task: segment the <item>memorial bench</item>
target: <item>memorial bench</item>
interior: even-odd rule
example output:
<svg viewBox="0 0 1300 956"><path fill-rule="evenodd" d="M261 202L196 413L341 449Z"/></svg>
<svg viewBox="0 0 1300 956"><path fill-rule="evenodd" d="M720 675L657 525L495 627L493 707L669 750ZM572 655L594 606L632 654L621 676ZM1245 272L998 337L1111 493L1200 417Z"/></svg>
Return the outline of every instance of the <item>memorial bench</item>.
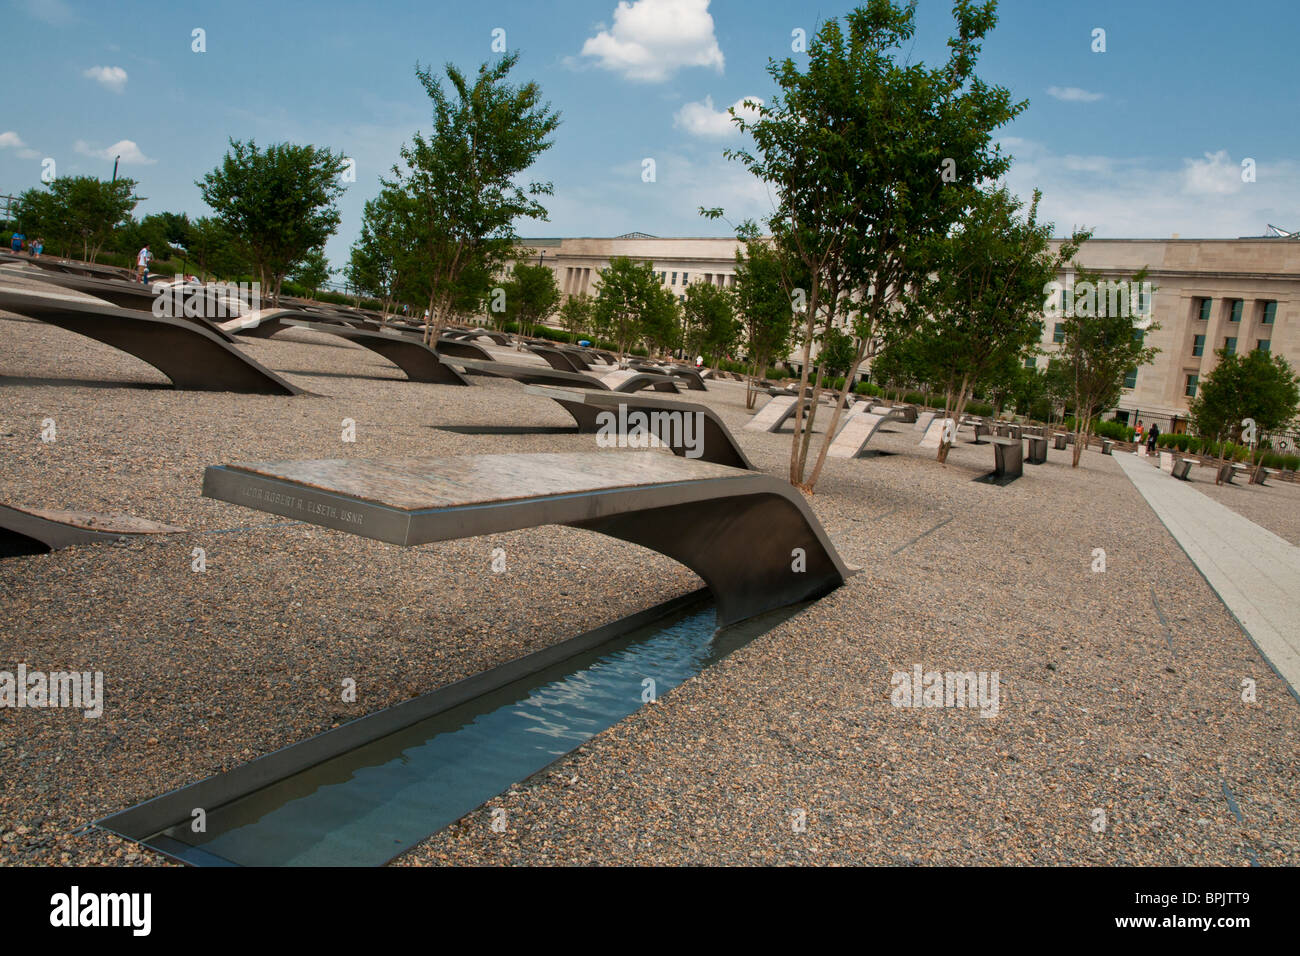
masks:
<svg viewBox="0 0 1300 956"><path fill-rule="evenodd" d="M307 328L346 339L380 355L400 368L412 382L467 386L472 384L437 353L414 337L392 332L370 331L348 327L337 327L289 319L287 325Z"/></svg>
<svg viewBox="0 0 1300 956"><path fill-rule="evenodd" d="M11 556L41 554L75 545L116 542L126 536L177 533L186 529L123 515L103 515L77 511L23 508L0 504L0 556Z"/></svg>
<svg viewBox="0 0 1300 956"><path fill-rule="evenodd" d="M60 296L0 290L0 309L32 318L96 340L139 358L166 375L177 389L238 392L256 394L297 395L303 391L266 368L208 329L179 319L156 317L147 313Z"/></svg>
<svg viewBox="0 0 1300 956"><path fill-rule="evenodd" d="M1014 480L1022 476L1023 472L1023 444L1021 440L1002 437L992 437L989 442L993 445L995 457L995 468L993 474L995 478L1005 481Z"/></svg>
<svg viewBox="0 0 1300 956"><path fill-rule="evenodd" d="M693 456L701 460L751 471L753 466L726 426L713 410L704 405L654 397L643 393L631 394L584 389L577 390L538 385L525 385L524 392L554 400L573 417L580 433L596 433L613 426L612 434L627 435L633 413L642 413L646 419L646 430L676 455L690 457L690 443L697 440L700 454ZM692 416L688 426L686 416Z"/></svg>
<svg viewBox="0 0 1300 956"><path fill-rule="evenodd" d="M405 547L557 524L594 531L657 551L684 564L706 581L716 601L720 626L792 604L820 597L842 584L850 573L801 494L787 482L761 473L651 452L479 455L432 459L331 460L240 463L207 467L203 483L204 496Z"/></svg>

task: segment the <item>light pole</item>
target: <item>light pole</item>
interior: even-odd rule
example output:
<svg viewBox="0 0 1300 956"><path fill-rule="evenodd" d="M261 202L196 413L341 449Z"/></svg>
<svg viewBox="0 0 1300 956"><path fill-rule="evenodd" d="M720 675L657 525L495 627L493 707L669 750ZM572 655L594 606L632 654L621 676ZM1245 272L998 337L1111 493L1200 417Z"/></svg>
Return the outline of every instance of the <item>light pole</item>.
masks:
<svg viewBox="0 0 1300 956"><path fill-rule="evenodd" d="M112 181L115 182L117 174L118 166L118 162L120 159L120 154L115 156L113 172Z"/></svg>

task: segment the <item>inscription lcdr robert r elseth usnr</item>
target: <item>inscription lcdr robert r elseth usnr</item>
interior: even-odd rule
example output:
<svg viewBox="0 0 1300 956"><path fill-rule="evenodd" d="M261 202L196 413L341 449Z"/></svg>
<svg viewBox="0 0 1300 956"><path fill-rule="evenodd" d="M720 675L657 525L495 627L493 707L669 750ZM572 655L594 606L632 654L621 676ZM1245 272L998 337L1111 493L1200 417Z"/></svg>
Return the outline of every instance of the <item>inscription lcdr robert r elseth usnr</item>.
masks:
<svg viewBox="0 0 1300 956"><path fill-rule="evenodd" d="M288 509L298 513L317 516L339 521L359 527L364 526L364 515L359 512L318 501L311 501L295 495L258 487L246 487L243 491L243 497L254 499L267 505Z"/></svg>

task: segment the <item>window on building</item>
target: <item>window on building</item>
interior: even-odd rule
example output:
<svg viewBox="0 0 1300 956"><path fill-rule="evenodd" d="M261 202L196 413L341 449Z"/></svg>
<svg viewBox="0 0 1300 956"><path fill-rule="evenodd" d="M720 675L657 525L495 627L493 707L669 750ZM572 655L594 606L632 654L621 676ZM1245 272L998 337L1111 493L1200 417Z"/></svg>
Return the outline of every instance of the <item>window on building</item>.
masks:
<svg viewBox="0 0 1300 956"><path fill-rule="evenodd" d="M677 284L677 272L673 272L672 277L671 284Z"/></svg>
<svg viewBox="0 0 1300 956"><path fill-rule="evenodd" d="M1212 299L1208 298L1202 298L1198 300L1199 304L1199 312L1198 317L1200 321L1207 321L1210 319L1212 304Z"/></svg>
<svg viewBox="0 0 1300 956"><path fill-rule="evenodd" d="M1194 335L1192 351L1193 356L1203 356L1206 335Z"/></svg>
<svg viewBox="0 0 1300 956"><path fill-rule="evenodd" d="M1243 305L1243 300L1240 299L1230 300L1230 307L1229 322L1238 323L1241 321Z"/></svg>
<svg viewBox="0 0 1300 956"><path fill-rule="evenodd" d="M1124 380L1123 387L1126 389L1132 389L1136 387L1136 383L1138 370L1135 368L1129 371Z"/></svg>
<svg viewBox="0 0 1300 956"><path fill-rule="evenodd" d="M1257 340L1257 345L1256 347L1258 351L1267 352L1271 352L1271 340L1267 339Z"/></svg>
<svg viewBox="0 0 1300 956"><path fill-rule="evenodd" d="M1065 328L1064 323L1055 323L1054 327L1053 338L1053 343L1063 343L1065 340Z"/></svg>
<svg viewBox="0 0 1300 956"><path fill-rule="evenodd" d="M679 301L683 303L686 301L686 295L684 294L679 294Z"/></svg>
<svg viewBox="0 0 1300 956"><path fill-rule="evenodd" d="M1268 301L1264 303L1261 323L1268 325L1274 324L1276 312L1277 301Z"/></svg>
<svg viewBox="0 0 1300 956"><path fill-rule="evenodd" d="M1237 337L1225 337L1224 344L1224 348L1228 355L1234 355L1236 349L1237 341Z"/></svg>
<svg viewBox="0 0 1300 956"><path fill-rule="evenodd" d="M1036 361L1034 357L1028 357L1024 359L1024 367L1027 369L1034 369L1036 366Z"/></svg>
<svg viewBox="0 0 1300 956"><path fill-rule="evenodd" d="M1198 375L1189 373L1186 377L1185 392L1185 396L1193 398L1196 396L1198 380Z"/></svg>
<svg viewBox="0 0 1300 956"><path fill-rule="evenodd" d="M689 279L688 273L683 272L682 277L682 284L687 286Z"/></svg>

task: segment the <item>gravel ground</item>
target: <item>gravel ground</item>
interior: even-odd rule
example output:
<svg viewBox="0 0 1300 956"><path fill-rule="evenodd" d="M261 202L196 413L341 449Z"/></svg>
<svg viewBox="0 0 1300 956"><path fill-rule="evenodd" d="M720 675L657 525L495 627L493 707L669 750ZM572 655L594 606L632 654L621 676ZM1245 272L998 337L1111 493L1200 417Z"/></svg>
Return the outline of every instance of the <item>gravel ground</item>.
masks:
<svg viewBox="0 0 1300 956"><path fill-rule="evenodd" d="M1062 451L1006 489L970 481L992 468L992 447L961 442L941 467L908 425L894 425L871 441L881 457L829 461L811 503L846 561L866 569L842 588L490 804L507 810L507 831L493 833L485 807L401 857L398 863L903 863L1272 864L1300 862L1300 762L1295 751L1300 709L1111 459L1089 451L1076 471ZM403 550L199 497L203 466L237 460L593 450L594 437L574 434L461 434L432 425L566 426L568 415L510 382L477 377L475 389L413 384L377 355L321 333L297 330L240 347L317 395L292 398L173 392L157 371L119 352L50 326L0 315L0 501L23 506L123 512L188 528L187 533L0 561L0 668L103 670L108 702L98 721L73 712L0 710L0 863L159 863L162 859L130 842L80 827L90 820L692 589L699 579L668 559L582 531L548 528ZM891 707L890 675L919 663L927 670L998 671L1000 712ZM715 407L762 471L784 474L790 436L745 433L744 386L720 382L681 397ZM341 419L357 421L356 445L340 443ZM358 703L340 702L343 678L357 679ZM494 547L507 549L507 573L489 571ZM191 571L193 547L206 549L207 572ZM39 441L44 418L56 419L57 441ZM1257 703L1241 701L1242 679L1257 682ZM1092 572L1095 548L1106 549L1106 572ZM793 831L792 811L806 812L806 833Z"/></svg>

